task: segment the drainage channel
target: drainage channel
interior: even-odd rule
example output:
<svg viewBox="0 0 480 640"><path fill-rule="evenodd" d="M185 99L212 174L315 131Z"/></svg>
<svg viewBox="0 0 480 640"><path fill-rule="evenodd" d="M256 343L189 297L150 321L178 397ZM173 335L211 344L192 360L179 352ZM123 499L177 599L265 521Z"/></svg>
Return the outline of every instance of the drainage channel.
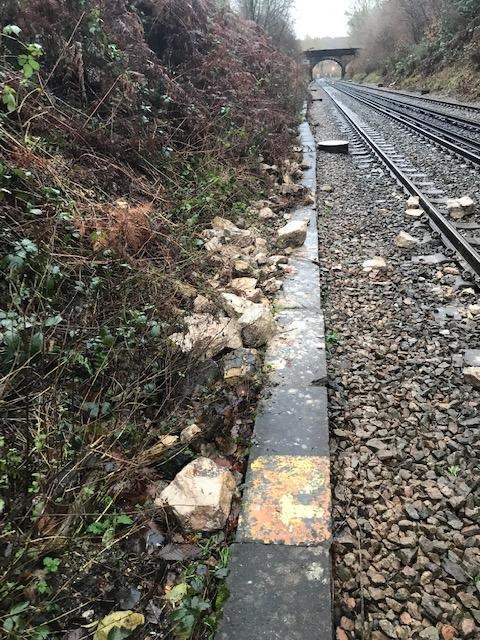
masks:
<svg viewBox="0 0 480 640"><path fill-rule="evenodd" d="M281 295L276 302L279 331L267 350L266 363L269 370L271 387L262 400L256 419L240 519L235 542L232 546L232 559L227 585L229 595L215 640L332 640L331 575L330 547L331 541L331 505L324 321L321 309L316 205L299 207L291 218L309 221L306 243L290 257L292 273L286 277ZM316 158L314 137L305 121L300 128L305 162L310 166L304 173L303 184L314 193L316 189Z"/></svg>
<svg viewBox="0 0 480 640"><path fill-rule="evenodd" d="M402 156L396 153L394 147L385 141L377 131L363 122L351 109L341 102L333 89L328 86L322 86L349 127L355 134L358 143L361 147L366 145L385 166L410 195L417 196L423 209L427 214L430 225L435 232L439 234L446 247L458 254L463 269L474 274L476 278L480 278L480 255L474 248L457 230L440 211L429 195L434 194L436 202L443 203L447 199L427 181L421 185L414 181L414 177L419 175L415 168ZM361 149L356 151L361 154ZM420 174L420 178L425 177Z"/></svg>

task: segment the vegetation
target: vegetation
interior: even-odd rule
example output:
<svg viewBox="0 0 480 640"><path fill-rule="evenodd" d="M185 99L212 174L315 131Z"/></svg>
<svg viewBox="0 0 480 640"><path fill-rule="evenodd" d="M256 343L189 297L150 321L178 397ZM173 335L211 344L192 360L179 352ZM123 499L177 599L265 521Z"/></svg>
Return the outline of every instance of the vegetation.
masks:
<svg viewBox="0 0 480 640"><path fill-rule="evenodd" d="M196 454L187 446L174 445L167 439L195 420L204 425L217 446L239 420L251 420L248 393L204 385L192 396L196 362L173 349L167 337L179 329L196 293L208 291L211 268L204 258L202 232L215 214L235 219L270 185L259 167L263 160L282 167L291 144L302 90L294 61L277 50L265 33L212 0L34 0L22 3L0 0L2 20L0 46L0 217L0 411L0 627L10 640L56 638L69 629L75 639L91 634L92 624L111 611L117 590L139 585L150 603L170 589L181 572L184 586L169 599L176 616L168 618L168 607L151 604L143 634L155 623L157 638L169 636L172 626L179 637L205 637L212 632L222 599L220 586L226 562L225 538L182 537L169 523L158 523L151 504L156 491ZM154 555L149 540L154 538L183 545L180 557ZM239 471L248 445L238 436ZM199 562L192 568L185 547L193 546Z"/></svg>
<svg viewBox="0 0 480 640"><path fill-rule="evenodd" d="M480 84L478 78L480 67L480 0L357 0L350 15L349 23L352 43L363 48L360 57L350 65L349 73L359 79L365 78L376 81L382 76L407 86L427 86L433 89L444 89L451 92L460 92L480 97Z"/></svg>

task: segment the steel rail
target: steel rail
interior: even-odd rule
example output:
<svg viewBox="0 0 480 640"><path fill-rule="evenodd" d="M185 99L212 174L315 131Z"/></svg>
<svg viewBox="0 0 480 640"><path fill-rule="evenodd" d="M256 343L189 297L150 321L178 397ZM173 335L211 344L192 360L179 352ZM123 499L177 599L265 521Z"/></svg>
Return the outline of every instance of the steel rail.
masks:
<svg viewBox="0 0 480 640"><path fill-rule="evenodd" d="M452 108L469 111L480 114L480 106L477 106L460 103L450 102L421 95L416 95L379 87L372 87L358 84L358 83L339 81L354 87L375 92L387 94L390 96L400 96L416 100L421 100L442 106L448 108ZM476 124L480 124L477 122L468 120L469 123ZM446 115L440 112L435 112L441 115Z"/></svg>
<svg viewBox="0 0 480 640"><path fill-rule="evenodd" d="M402 185L410 195L417 196L422 207L428 216L433 227L440 235L447 247L452 247L461 257L476 276L480 278L480 255L474 248L457 230L434 205L429 199L385 152L375 142L356 120L354 113L347 107L339 102L332 94L329 87L323 87L332 100L336 107L350 125L365 142Z"/></svg>
<svg viewBox="0 0 480 640"><path fill-rule="evenodd" d="M343 87L335 87L337 90L389 117L399 123L410 128L420 134L430 139L436 143L465 158L472 162L473 164L480 165L480 142L476 143L461 135L449 131L438 125L425 122L422 119L410 114L405 114L395 110L390 107L381 106L373 101L349 91ZM436 131L450 138L449 140L436 134L432 131ZM460 146L458 143L466 145L471 148L469 149ZM478 151L470 151L472 148ZM425 128L429 126L430 130ZM401 113L401 115L395 115Z"/></svg>
<svg viewBox="0 0 480 640"><path fill-rule="evenodd" d="M357 92L364 95L399 106L412 109L424 114L427 114L433 118L448 122L458 127L466 129L473 129L480 132L480 122L475 121L451 114L440 112L430 108L402 100L399 100L392 97L379 94L375 92L375 89L366 88L344 82L337 83L342 87L347 88L353 92Z"/></svg>

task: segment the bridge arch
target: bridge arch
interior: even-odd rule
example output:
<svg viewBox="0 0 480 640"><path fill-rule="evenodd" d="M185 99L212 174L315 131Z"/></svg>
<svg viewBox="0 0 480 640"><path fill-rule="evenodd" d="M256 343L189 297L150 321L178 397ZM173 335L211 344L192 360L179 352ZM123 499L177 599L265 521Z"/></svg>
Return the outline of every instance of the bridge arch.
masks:
<svg viewBox="0 0 480 640"><path fill-rule="evenodd" d="M311 72L312 78L319 73L315 73L320 66L320 74L326 70L321 68L322 63L329 66L333 63L335 64L335 68L338 68L343 79L346 69L344 65L341 60L333 58L327 58L315 64L311 68ZM332 76L332 73L326 75Z"/></svg>
<svg viewBox="0 0 480 640"><path fill-rule="evenodd" d="M360 49L355 47L353 48L325 49L315 50L312 49L304 51L304 55L309 64L311 76L315 66L320 62L327 60L332 60L336 62L340 65L342 78L346 77L345 76L347 66L355 56Z"/></svg>

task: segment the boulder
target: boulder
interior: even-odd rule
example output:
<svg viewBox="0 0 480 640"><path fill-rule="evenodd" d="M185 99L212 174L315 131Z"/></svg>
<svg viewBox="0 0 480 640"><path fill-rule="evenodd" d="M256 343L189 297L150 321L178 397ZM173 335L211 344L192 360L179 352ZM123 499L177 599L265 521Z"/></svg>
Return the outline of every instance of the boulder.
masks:
<svg viewBox="0 0 480 640"><path fill-rule="evenodd" d="M308 224L308 220L292 220L283 227L278 230L277 242L277 246L282 247L290 247L294 248L302 246L306 239L307 230Z"/></svg>
<svg viewBox="0 0 480 640"><path fill-rule="evenodd" d="M395 240L395 245L400 248L410 249L417 245L418 241L412 236L405 231L401 231L397 236Z"/></svg>
<svg viewBox="0 0 480 640"><path fill-rule="evenodd" d="M417 196L410 196L408 200L407 199L406 208L409 209L418 209L420 206L419 197Z"/></svg>
<svg viewBox="0 0 480 640"><path fill-rule="evenodd" d="M272 313L268 305L262 304L258 304L252 303L238 319L238 324L240 325L244 344L249 347L260 347L267 343L273 336L276 330L276 324Z"/></svg>
<svg viewBox="0 0 480 640"><path fill-rule="evenodd" d="M250 349L242 348L231 352L222 358L221 364L224 380L235 383L240 379L251 378L255 376L258 371L259 363L258 353L256 349Z"/></svg>
<svg viewBox="0 0 480 640"><path fill-rule="evenodd" d="M169 507L177 518L184 529L188 531L214 531L224 527L230 511L232 498L236 487L234 476L228 469L221 467L208 458L199 457L187 465L162 492L155 502L157 507Z"/></svg>
<svg viewBox="0 0 480 640"><path fill-rule="evenodd" d="M217 319L210 314L193 314L185 319L186 331L172 334L169 339L178 346L184 353L193 352L206 358L211 358L218 354L226 348L235 349L241 347L242 343L240 327L236 320L229 318L223 318Z"/></svg>
<svg viewBox="0 0 480 640"><path fill-rule="evenodd" d="M374 269L378 269L378 270L387 268L387 263L383 257L376 256L376 257L367 260L363 262L362 266L364 271L370 272Z"/></svg>
<svg viewBox="0 0 480 640"><path fill-rule="evenodd" d="M235 273L242 275L250 275L254 272L254 268L252 264L247 260L243 258L239 258L234 261L233 266Z"/></svg>
<svg viewBox="0 0 480 640"><path fill-rule="evenodd" d="M464 379L466 383L471 385L476 388L480 388L480 367L467 367L463 369Z"/></svg>

